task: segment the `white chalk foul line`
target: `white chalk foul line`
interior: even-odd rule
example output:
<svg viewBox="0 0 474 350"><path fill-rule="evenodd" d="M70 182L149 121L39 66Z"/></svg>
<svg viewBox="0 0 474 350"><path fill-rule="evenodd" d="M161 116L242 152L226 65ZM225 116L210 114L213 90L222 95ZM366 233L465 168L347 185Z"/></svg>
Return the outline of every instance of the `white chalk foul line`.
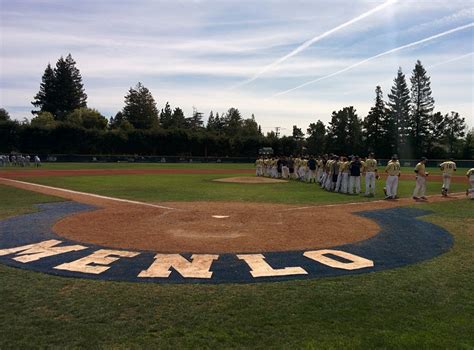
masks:
<svg viewBox="0 0 474 350"><path fill-rule="evenodd" d="M291 211L295 210L314 209L318 208L337 207L341 206L360 205L365 205L375 203L397 203L396 201L394 202L383 199L384 200L378 200L363 202L358 202L340 203L336 204L318 205L299 207L284 209L281 211ZM459 199L465 197L463 192L459 192L457 193L453 193L449 195L445 199ZM419 201L415 201L412 203L430 203L426 201L420 200ZM426 197L428 198L439 197L439 195L431 195ZM400 199L410 199L409 197ZM410 205L407 202L406 205Z"/></svg>
<svg viewBox="0 0 474 350"><path fill-rule="evenodd" d="M67 193L76 194L97 198L120 202L145 206L163 209L174 210L176 209L174 208L148 203L118 198L105 196L89 193L71 190L38 184L27 182L9 179L4 178L0 178L0 180L8 182L21 184L47 189L54 190Z"/></svg>

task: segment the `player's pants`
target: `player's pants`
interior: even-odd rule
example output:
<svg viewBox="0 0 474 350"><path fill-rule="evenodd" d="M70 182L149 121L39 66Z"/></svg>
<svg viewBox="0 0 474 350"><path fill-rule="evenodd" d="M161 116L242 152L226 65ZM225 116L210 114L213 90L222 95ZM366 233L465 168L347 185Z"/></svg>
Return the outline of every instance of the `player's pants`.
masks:
<svg viewBox="0 0 474 350"><path fill-rule="evenodd" d="M441 187L447 190L449 190L451 181L451 175L447 174L443 174L443 187Z"/></svg>
<svg viewBox="0 0 474 350"><path fill-rule="evenodd" d="M360 176L350 176L349 181L349 189L348 193L352 194L354 193L359 194L360 192L361 187L360 184ZM354 190L354 185L355 187L355 193Z"/></svg>
<svg viewBox="0 0 474 350"><path fill-rule="evenodd" d="M326 177L325 184L324 188L329 191L332 189L332 183L333 185L332 178L332 174L328 173Z"/></svg>
<svg viewBox="0 0 474 350"><path fill-rule="evenodd" d="M365 190L365 194L367 195L371 194L375 194L375 172L366 172L365 181L365 186L366 186Z"/></svg>
<svg viewBox="0 0 474 350"><path fill-rule="evenodd" d="M316 179L316 170L314 170L308 169L307 176L307 181L310 182L314 181L315 183Z"/></svg>
<svg viewBox="0 0 474 350"><path fill-rule="evenodd" d="M416 179L416 185L413 194L414 197L421 197L425 196L426 188L426 178L422 176L417 176Z"/></svg>
<svg viewBox="0 0 474 350"><path fill-rule="evenodd" d="M389 175L386 180L386 189L387 195L388 197L395 198L397 194L398 184L398 176L390 175Z"/></svg>
<svg viewBox="0 0 474 350"><path fill-rule="evenodd" d="M320 182L321 188L324 188L327 175L328 174L324 171L323 171L320 178Z"/></svg>
<svg viewBox="0 0 474 350"><path fill-rule="evenodd" d="M339 172L338 174L335 190L335 192L340 192L341 190L342 174L342 172Z"/></svg>
<svg viewBox="0 0 474 350"><path fill-rule="evenodd" d="M471 188L469 189L468 190L469 197L470 199L474 199L474 175L471 175L469 178L469 180Z"/></svg>
<svg viewBox="0 0 474 350"><path fill-rule="evenodd" d="M261 165L257 165L256 170L256 176L262 176L262 167Z"/></svg>
<svg viewBox="0 0 474 350"><path fill-rule="evenodd" d="M300 180L306 180L306 178L307 168L305 167L299 167L298 170L298 175Z"/></svg>
<svg viewBox="0 0 474 350"><path fill-rule="evenodd" d="M273 166L271 172L272 172L272 176L273 178L277 178L278 176L277 166L275 166L277 165Z"/></svg>
<svg viewBox="0 0 474 350"><path fill-rule="evenodd" d="M343 172L342 174L341 187L340 192L343 193L348 193L349 177L349 173L347 173Z"/></svg>
<svg viewBox="0 0 474 350"><path fill-rule="evenodd" d="M289 178L289 168L286 166L282 166L282 178L287 179Z"/></svg>
<svg viewBox="0 0 474 350"><path fill-rule="evenodd" d="M321 183L322 182L323 172L322 168L318 168L317 173L317 179L318 183Z"/></svg>

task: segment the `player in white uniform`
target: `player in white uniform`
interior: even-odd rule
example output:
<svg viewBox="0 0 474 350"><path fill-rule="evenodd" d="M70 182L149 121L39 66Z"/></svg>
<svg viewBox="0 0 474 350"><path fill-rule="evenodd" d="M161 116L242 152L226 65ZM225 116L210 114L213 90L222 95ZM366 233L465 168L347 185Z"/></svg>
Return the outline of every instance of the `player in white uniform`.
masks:
<svg viewBox="0 0 474 350"><path fill-rule="evenodd" d="M470 184L470 188L466 190L466 195L469 196L470 199L474 199L474 168L472 168L467 171L466 175L468 178Z"/></svg>
<svg viewBox="0 0 474 350"><path fill-rule="evenodd" d="M365 176L365 186L366 184L365 192L365 196L374 196L375 194L375 180L378 179L377 168L377 162L374 158L374 153L370 153L364 164Z"/></svg>
<svg viewBox="0 0 474 350"><path fill-rule="evenodd" d="M426 178L429 174L426 170L425 165L427 160L426 157L422 157L420 161L416 166L414 172L415 170L416 176L416 185L413 194L413 199L417 200L421 199L424 200L428 199L425 197L426 187Z"/></svg>
<svg viewBox="0 0 474 350"><path fill-rule="evenodd" d="M440 164L440 168L442 172L443 179L442 192L441 190L442 195L446 197L448 193L450 186L452 173L456 171L456 164L453 159L448 160L450 161L446 161Z"/></svg>
<svg viewBox="0 0 474 350"><path fill-rule="evenodd" d="M385 199L395 199L397 196L398 182L400 175L400 164L396 155L393 155L391 159L386 166L385 171L387 174L386 185L385 189L386 193Z"/></svg>

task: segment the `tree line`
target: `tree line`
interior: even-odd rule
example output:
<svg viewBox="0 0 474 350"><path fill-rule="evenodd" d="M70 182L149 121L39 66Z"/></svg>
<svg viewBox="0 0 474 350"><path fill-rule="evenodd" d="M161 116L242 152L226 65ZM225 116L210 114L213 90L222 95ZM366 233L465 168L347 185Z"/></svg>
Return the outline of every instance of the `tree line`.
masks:
<svg viewBox="0 0 474 350"><path fill-rule="evenodd" d="M435 112L429 76L420 61L417 62L410 78L411 89L400 67L386 102L380 86L376 86L374 104L364 119L360 118L352 105L332 113L330 122L326 125L320 120L310 124L305 133L295 125L291 136L280 137L273 131L264 135L253 114L248 118L243 118L239 110L233 107L221 114L211 111L205 124L203 114L194 108L191 116L187 117L179 106L172 108L168 102L160 111L151 92L140 82L130 88L124 98L124 107L112 117L106 118L98 110L87 107L87 99L80 72L70 54L65 58L59 58L54 68L48 64L42 77L39 91L32 102L34 117L29 121L20 122L12 121L5 109L0 108L0 152L18 151L32 153L123 154L216 156L254 156L260 147L272 147L277 154L364 154L374 151L379 158L387 158L395 153L404 158L414 158L423 155L434 158L452 157L472 159L474 154L474 130L467 132L465 121L456 111L445 114Z"/></svg>

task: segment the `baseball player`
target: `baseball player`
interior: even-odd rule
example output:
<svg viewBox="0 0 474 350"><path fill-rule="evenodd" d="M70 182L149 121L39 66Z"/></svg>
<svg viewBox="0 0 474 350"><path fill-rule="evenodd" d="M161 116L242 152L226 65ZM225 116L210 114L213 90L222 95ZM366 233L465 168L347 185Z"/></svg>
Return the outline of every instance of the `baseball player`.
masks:
<svg viewBox="0 0 474 350"><path fill-rule="evenodd" d="M360 194L360 176L361 172L362 164L358 156L354 156L351 161L349 165L350 178L349 179L349 189L348 193L351 194ZM354 185L355 187L355 193L354 190Z"/></svg>
<svg viewBox="0 0 474 350"><path fill-rule="evenodd" d="M365 177L365 183L366 187L365 194L367 196L374 196L375 194L375 180L378 179L377 166L377 162L374 158L374 153L370 153L364 165Z"/></svg>
<svg viewBox="0 0 474 350"><path fill-rule="evenodd" d="M387 174L386 185L385 189L386 193L385 199L395 199L397 196L398 182L400 175L400 164L397 155L393 155L391 159L386 166L385 171Z"/></svg>
<svg viewBox="0 0 474 350"><path fill-rule="evenodd" d="M316 182L317 178L316 180L317 161L316 161L313 156L310 156L307 162L308 171L307 176L307 180L309 183L314 182Z"/></svg>
<svg viewBox="0 0 474 350"><path fill-rule="evenodd" d="M342 160L340 168L341 176L341 183L340 192L343 193L348 193L349 177L349 162L347 157L342 157Z"/></svg>
<svg viewBox="0 0 474 350"><path fill-rule="evenodd" d="M427 159L426 157L422 157L420 161L416 166L414 172L415 170L416 176L416 185L413 194L413 199L417 200L421 199L424 200L428 200L425 196L426 188L426 178L429 174L426 170L425 164L426 164Z"/></svg>
<svg viewBox="0 0 474 350"><path fill-rule="evenodd" d="M466 175L468 179L470 184L470 188L466 190L466 195L469 196L470 199L474 199L474 168L472 168L467 171Z"/></svg>
<svg viewBox="0 0 474 350"><path fill-rule="evenodd" d="M443 179L442 192L441 190L442 195L446 197L448 194L449 189L451 181L451 177L454 171L455 173L456 169L456 164L453 159L448 160L450 161L446 161L440 164L440 168L442 172Z"/></svg>

